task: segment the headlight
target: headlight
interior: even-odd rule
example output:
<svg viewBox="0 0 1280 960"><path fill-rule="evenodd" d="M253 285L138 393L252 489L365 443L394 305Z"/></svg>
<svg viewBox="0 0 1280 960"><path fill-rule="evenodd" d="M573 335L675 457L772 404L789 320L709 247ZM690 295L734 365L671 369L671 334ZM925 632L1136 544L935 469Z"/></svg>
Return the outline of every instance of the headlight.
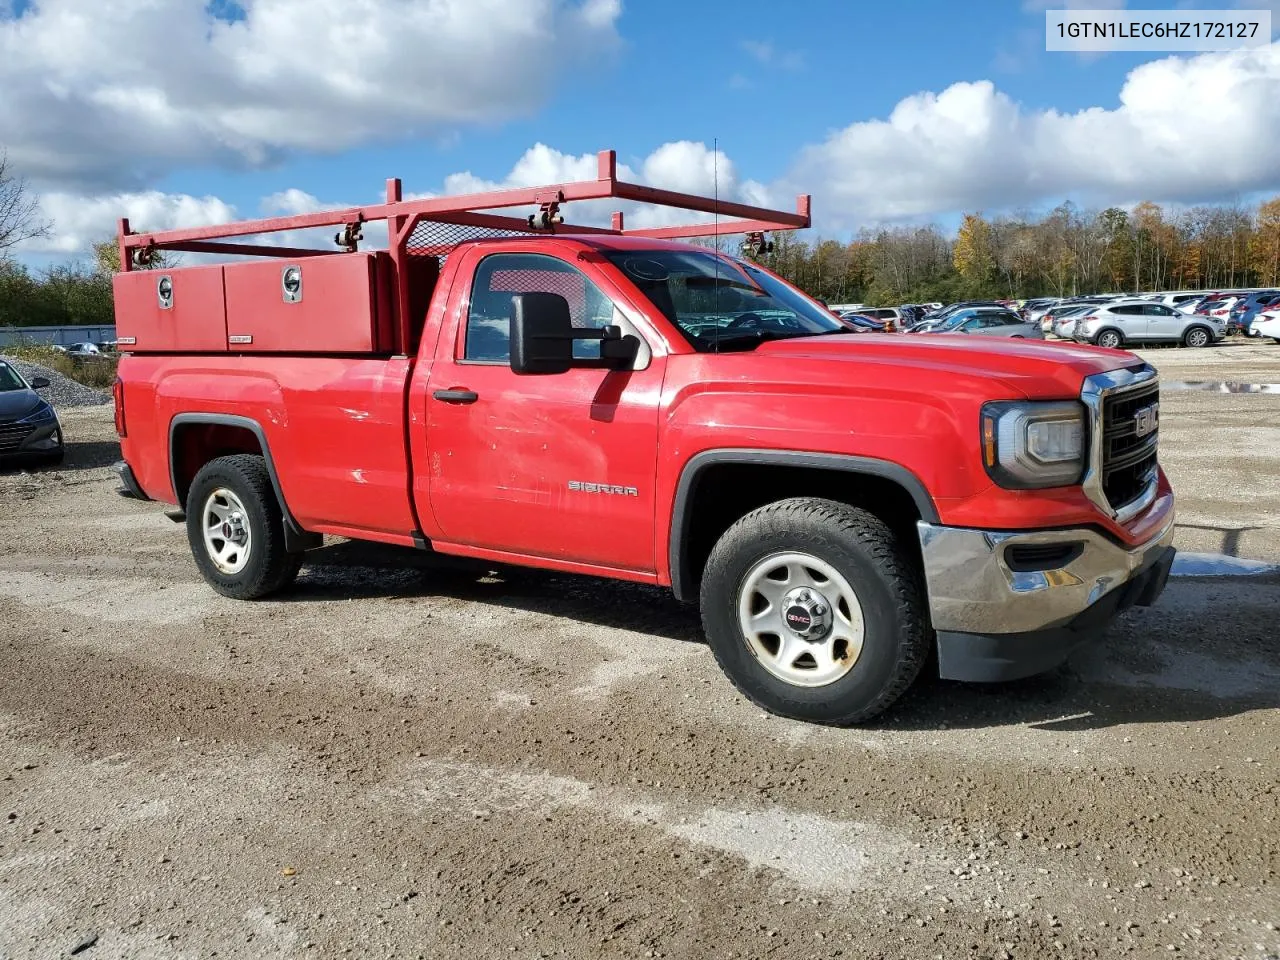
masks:
<svg viewBox="0 0 1280 960"><path fill-rule="evenodd" d="M55 419L55 413L52 407L46 402L34 412L26 417L18 421L18 423L27 424L47 422Z"/></svg>
<svg viewBox="0 0 1280 960"><path fill-rule="evenodd" d="M1085 410L1078 401L1060 402L998 402L985 404L982 409L982 433L984 462L988 473L1002 487L1013 489L1031 489L1071 485L1080 481L1085 467Z"/></svg>

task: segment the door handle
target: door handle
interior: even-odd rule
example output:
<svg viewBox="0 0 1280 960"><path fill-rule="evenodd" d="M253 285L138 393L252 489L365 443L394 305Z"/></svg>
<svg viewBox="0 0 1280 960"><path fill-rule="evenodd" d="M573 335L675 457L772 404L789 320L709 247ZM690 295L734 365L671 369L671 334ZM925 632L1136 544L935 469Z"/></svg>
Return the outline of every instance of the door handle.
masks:
<svg viewBox="0 0 1280 960"><path fill-rule="evenodd" d="M454 389L444 389L434 391L432 395L434 399L449 403L462 404L469 404L478 401L478 393L464 388L456 388Z"/></svg>

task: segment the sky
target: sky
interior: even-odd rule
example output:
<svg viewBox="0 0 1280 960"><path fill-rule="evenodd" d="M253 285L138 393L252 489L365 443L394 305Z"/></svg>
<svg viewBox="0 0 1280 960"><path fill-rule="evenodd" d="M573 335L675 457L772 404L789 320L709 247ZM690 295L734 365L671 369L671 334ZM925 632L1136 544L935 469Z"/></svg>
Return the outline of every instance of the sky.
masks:
<svg viewBox="0 0 1280 960"><path fill-rule="evenodd" d="M792 209L797 193L812 193L815 232L840 238L884 224L931 222L953 225L962 212L1046 209L1067 198L1087 208L1149 200L1173 205L1254 200L1280 191L1280 45L1222 53L1046 53L1045 0L789 0L211 0L127 0L0 0L0 146L54 225L49 236L28 243L18 254L34 264L80 258L125 215L139 229L165 229L381 200L386 177L402 177L407 194L423 195L594 178L596 151L615 148L626 179ZM1196 1L1199 9L1268 8L1280 27L1280 0ZM1066 7L1122 6L1114 0L1071 0ZM1132 6L1191 6L1182 0Z"/></svg>

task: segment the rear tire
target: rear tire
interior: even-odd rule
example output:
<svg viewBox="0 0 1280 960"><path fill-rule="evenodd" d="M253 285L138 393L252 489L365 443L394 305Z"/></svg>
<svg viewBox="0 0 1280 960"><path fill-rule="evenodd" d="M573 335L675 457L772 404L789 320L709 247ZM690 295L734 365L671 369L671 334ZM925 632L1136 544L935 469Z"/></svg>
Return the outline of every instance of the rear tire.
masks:
<svg viewBox="0 0 1280 960"><path fill-rule="evenodd" d="M1119 349L1123 343L1123 338L1119 332L1111 329L1107 329L1098 333L1094 340L1095 345L1111 349Z"/></svg>
<svg viewBox="0 0 1280 960"><path fill-rule="evenodd" d="M1183 339L1183 344L1188 347L1195 348L1202 348L1208 346L1212 339L1212 334L1207 328L1199 326L1194 326L1187 330Z"/></svg>
<svg viewBox="0 0 1280 960"><path fill-rule="evenodd" d="M716 660L735 687L755 704L783 717L841 726L870 720L893 704L916 679L929 654L931 639L920 574L903 545L878 517L844 503L815 498L792 498L761 507L736 521L713 548L703 575L700 599L704 629ZM809 623L807 636L786 625Z"/></svg>
<svg viewBox="0 0 1280 960"><path fill-rule="evenodd" d="M195 562L205 580L221 595L242 600L256 599L275 593L294 579L301 565L301 554L291 554L285 549L282 511L262 456L243 454L214 459L199 470L189 490L186 505L188 538Z"/></svg>

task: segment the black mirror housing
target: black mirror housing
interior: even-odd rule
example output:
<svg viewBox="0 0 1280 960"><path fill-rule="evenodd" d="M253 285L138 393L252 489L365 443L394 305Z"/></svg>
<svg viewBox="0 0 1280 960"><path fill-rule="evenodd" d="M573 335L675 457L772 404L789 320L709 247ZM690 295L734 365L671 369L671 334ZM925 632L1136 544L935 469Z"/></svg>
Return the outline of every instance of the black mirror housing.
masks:
<svg viewBox="0 0 1280 960"><path fill-rule="evenodd" d="M40 376L33 377L30 384L32 389L39 390L46 389L50 386L50 382L46 377Z"/></svg>
<svg viewBox="0 0 1280 960"><path fill-rule="evenodd" d="M510 365L513 372L527 375L564 373L573 368L625 369L633 364L639 352L640 342L636 336L624 333L618 325L610 325L594 328L575 328L572 323L567 300L559 294L533 292L513 295L512 300ZM600 342L600 359L576 359L573 354L573 343L579 340Z"/></svg>
<svg viewBox="0 0 1280 960"><path fill-rule="evenodd" d="M566 373L573 365L573 330L568 303L562 295L543 292L515 294L512 298L510 366L514 373L529 375Z"/></svg>

